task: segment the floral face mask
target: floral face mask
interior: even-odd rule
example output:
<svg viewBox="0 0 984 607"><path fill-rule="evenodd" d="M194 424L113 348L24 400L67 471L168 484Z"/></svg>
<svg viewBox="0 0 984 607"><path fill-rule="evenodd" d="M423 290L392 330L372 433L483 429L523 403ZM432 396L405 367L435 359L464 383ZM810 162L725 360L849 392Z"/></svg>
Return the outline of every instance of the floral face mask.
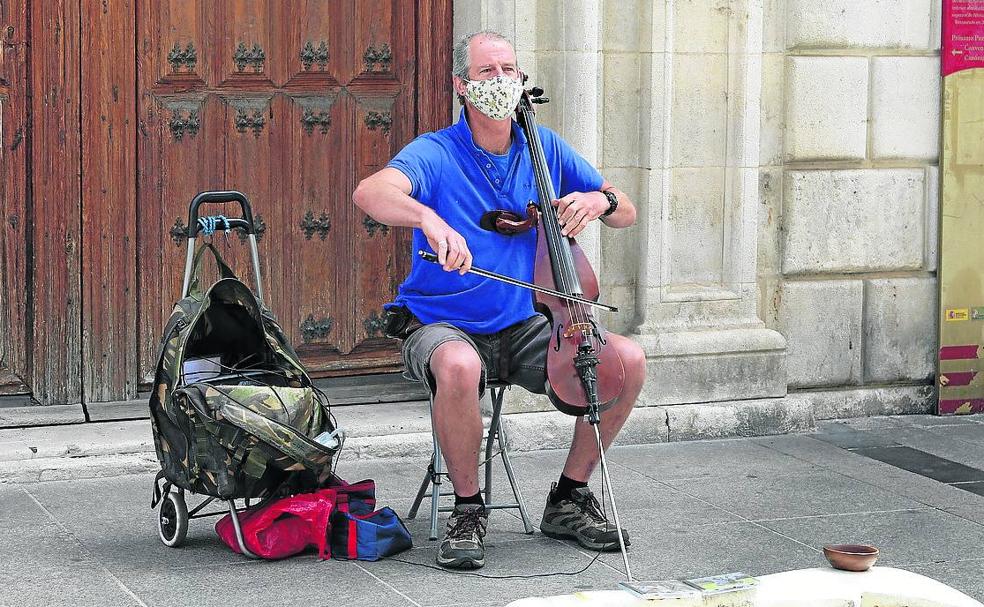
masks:
<svg viewBox="0 0 984 607"><path fill-rule="evenodd" d="M515 110L523 91L522 82L504 75L500 75L486 80L465 80L466 84L465 96L474 106L478 111L494 120L502 120L506 118Z"/></svg>

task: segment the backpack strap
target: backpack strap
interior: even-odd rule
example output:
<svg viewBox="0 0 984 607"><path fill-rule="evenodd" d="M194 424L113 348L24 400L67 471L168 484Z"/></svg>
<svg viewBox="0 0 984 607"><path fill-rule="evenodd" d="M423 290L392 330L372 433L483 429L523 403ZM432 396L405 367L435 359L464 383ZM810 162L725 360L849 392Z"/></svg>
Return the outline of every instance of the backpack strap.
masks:
<svg viewBox="0 0 984 607"><path fill-rule="evenodd" d="M202 246L198 248L193 259L191 270L191 279L189 285L189 295L201 295L202 291L199 280L204 252L207 250L211 253L216 262L222 278L237 278L235 272L226 264L218 251L212 243L205 242Z"/></svg>

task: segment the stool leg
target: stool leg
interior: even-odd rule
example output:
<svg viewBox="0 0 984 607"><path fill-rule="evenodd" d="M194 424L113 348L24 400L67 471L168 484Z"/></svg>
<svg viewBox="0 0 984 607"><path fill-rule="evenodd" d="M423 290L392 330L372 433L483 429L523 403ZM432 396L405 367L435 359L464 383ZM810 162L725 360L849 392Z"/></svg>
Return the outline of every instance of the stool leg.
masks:
<svg viewBox="0 0 984 607"><path fill-rule="evenodd" d="M434 437L434 452L432 485L431 492L430 535L429 539L433 540L437 539L439 500L441 492L441 475L443 471L443 458L435 430Z"/></svg>
<svg viewBox="0 0 984 607"><path fill-rule="evenodd" d="M428 487L432 482L434 471L434 455L432 452L432 457L420 487L412 505L407 515L407 519L411 520L416 517L419 507L426 493Z"/></svg>
<svg viewBox="0 0 984 607"><path fill-rule="evenodd" d="M486 438L485 459L485 482L484 491L485 495L484 499L486 504L492 504L492 499L493 474L492 463L492 451L494 447L494 442L499 432L499 426L504 392L504 388L491 388L492 414L488 434Z"/></svg>
<svg viewBox="0 0 984 607"><path fill-rule="evenodd" d="M527 513L524 500L514 475L509 457L507 445L507 441L504 428L500 426L498 429L497 438L502 459L507 475L510 484L519 509L526 533L533 534L534 530Z"/></svg>

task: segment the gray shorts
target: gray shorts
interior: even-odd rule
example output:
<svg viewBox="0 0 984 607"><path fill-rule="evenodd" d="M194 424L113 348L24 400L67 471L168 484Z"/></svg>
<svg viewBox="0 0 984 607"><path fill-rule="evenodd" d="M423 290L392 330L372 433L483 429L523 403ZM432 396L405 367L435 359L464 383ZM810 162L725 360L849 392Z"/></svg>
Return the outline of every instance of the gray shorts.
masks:
<svg viewBox="0 0 984 607"><path fill-rule="evenodd" d="M550 333L550 325L544 316L538 314L492 335L469 334L447 323L442 322L425 325L414 331L404 340L402 350L406 378L425 383L433 393L436 387L434 377L430 370L430 360L436 348L447 341L460 341L471 345L478 354L482 364L482 374L479 386L479 394L483 395L487 381L503 381L510 384L518 385L531 392L541 394L545 393L546 373L546 356Z"/></svg>

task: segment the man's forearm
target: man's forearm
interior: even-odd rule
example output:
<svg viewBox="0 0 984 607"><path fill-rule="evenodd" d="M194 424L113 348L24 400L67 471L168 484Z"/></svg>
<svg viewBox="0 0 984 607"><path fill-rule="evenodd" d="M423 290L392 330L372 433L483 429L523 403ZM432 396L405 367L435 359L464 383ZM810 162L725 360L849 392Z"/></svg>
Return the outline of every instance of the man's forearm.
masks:
<svg viewBox="0 0 984 607"><path fill-rule="evenodd" d="M384 182L373 182L370 178L360 183L353 195L353 200L356 205L377 221L386 225L419 228L427 214L433 214L432 210L411 197L392 184Z"/></svg>

